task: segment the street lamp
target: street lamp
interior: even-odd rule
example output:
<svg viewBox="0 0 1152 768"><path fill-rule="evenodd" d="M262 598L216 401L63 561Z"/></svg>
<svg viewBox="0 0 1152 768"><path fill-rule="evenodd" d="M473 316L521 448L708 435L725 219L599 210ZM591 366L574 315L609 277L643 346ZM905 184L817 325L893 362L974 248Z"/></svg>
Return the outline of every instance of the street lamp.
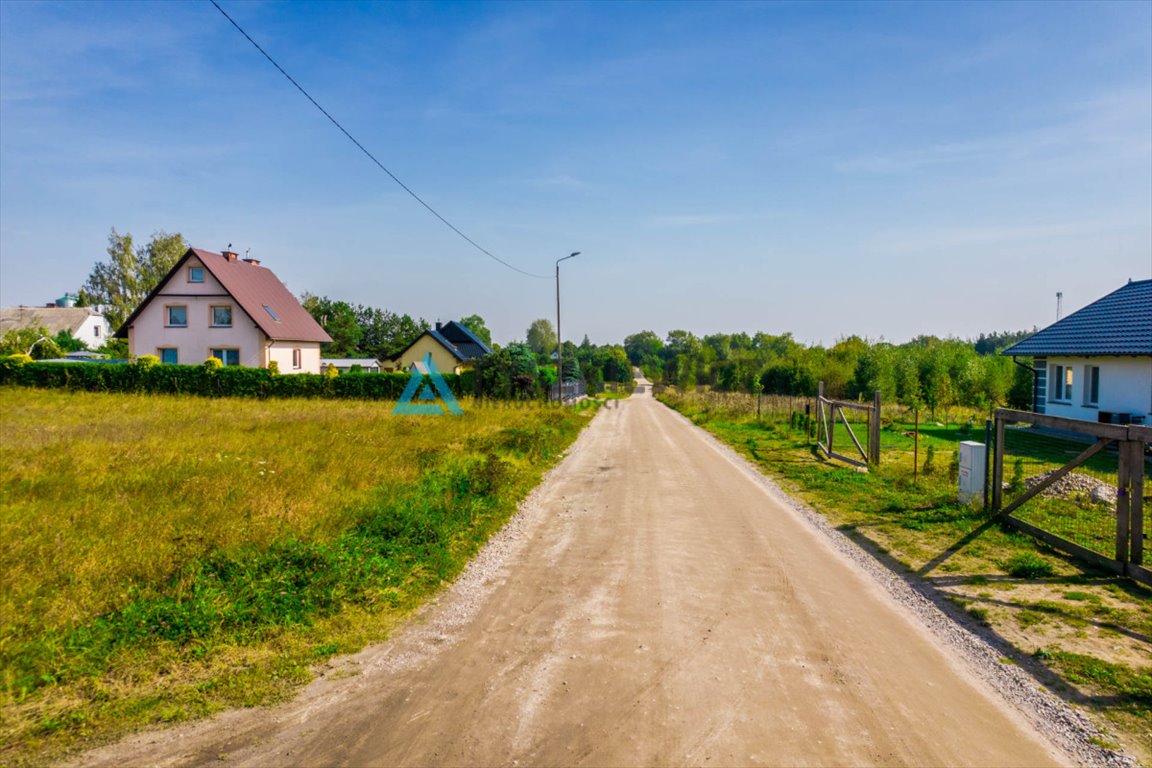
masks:
<svg viewBox="0 0 1152 768"><path fill-rule="evenodd" d="M573 252L568 256L561 258L556 261L556 288L557 310L557 323L556 327L557 343L557 400L562 402L563 396L563 378L562 355L561 323L560 300L560 271L559 266L562 261L578 256L582 252Z"/></svg>

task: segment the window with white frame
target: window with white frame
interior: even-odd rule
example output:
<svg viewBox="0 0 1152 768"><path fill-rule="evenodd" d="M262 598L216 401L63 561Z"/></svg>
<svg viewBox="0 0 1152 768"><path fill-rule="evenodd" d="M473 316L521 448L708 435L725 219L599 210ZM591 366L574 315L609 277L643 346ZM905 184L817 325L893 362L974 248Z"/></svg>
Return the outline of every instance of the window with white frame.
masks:
<svg viewBox="0 0 1152 768"><path fill-rule="evenodd" d="M1100 370L1099 366L1087 365L1084 368L1084 391L1083 404L1086 406L1098 406L1099 402L1099 394Z"/></svg>
<svg viewBox="0 0 1152 768"><path fill-rule="evenodd" d="M212 357L216 357L226 366L232 365L233 366L239 365L239 350L235 348L212 348L210 351Z"/></svg>
<svg viewBox="0 0 1152 768"><path fill-rule="evenodd" d="M166 327L187 327L187 305L168 305L166 308Z"/></svg>
<svg viewBox="0 0 1152 768"><path fill-rule="evenodd" d="M211 326L219 328L222 327L232 327L232 305L216 305L211 307Z"/></svg>
<svg viewBox="0 0 1152 768"><path fill-rule="evenodd" d="M292 354L292 367L295 369L300 369L302 366L302 350L299 348L294 348Z"/></svg>
<svg viewBox="0 0 1152 768"><path fill-rule="evenodd" d="M204 283L204 267L197 267L193 266L188 268L188 283Z"/></svg>
<svg viewBox="0 0 1152 768"><path fill-rule="evenodd" d="M1074 377L1074 370L1072 366L1052 365L1050 369L1049 400L1057 402L1071 402Z"/></svg>

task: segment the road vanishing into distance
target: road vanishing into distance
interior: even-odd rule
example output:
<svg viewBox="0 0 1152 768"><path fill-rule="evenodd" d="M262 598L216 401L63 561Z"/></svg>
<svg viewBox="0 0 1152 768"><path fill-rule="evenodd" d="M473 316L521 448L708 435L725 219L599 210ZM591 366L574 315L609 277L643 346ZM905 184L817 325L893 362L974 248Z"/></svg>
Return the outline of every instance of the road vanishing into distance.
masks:
<svg viewBox="0 0 1152 768"><path fill-rule="evenodd" d="M140 734L80 758L90 765L365 766L630 765L932 765L1043 766L1069 763L867 574L832 546L828 538L697 428L653 399L645 381L635 395L601 410L565 459L457 583L384 644L337 662L290 703L274 708L232 712L200 723Z"/></svg>

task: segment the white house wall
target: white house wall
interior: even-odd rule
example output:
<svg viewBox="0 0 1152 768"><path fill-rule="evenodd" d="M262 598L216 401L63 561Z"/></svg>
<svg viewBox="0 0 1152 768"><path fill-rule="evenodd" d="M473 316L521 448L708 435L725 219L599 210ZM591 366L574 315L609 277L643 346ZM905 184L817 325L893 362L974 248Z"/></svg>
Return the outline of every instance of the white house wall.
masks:
<svg viewBox="0 0 1152 768"><path fill-rule="evenodd" d="M128 333L130 354L134 356L149 354L159 356L161 348L177 348L179 364L201 364L210 356L212 348L233 348L239 350L239 365L251 367L265 367L267 337L205 267L203 283L188 283L188 267L204 267L197 258L191 258L162 288L134 321ZM232 326L227 328L211 328L211 306L232 305ZM166 327L167 312L166 307L172 305L187 305L187 328ZM319 354L317 349L317 372Z"/></svg>
<svg viewBox="0 0 1152 768"><path fill-rule="evenodd" d="M1053 366L1059 365L1072 368L1074 375L1071 397L1067 402L1052 401L1053 382L1049 381L1046 390L1045 412L1050 415L1098 422L1100 411L1145 416L1145 424L1152 424L1152 356L1146 357L1092 357L1088 358L1050 357L1046 361L1050 379ZM1084 405L1085 380L1084 369L1087 365L1100 366L1099 403L1096 407Z"/></svg>
<svg viewBox="0 0 1152 768"><path fill-rule="evenodd" d="M106 344L112 331L106 319L101 315L90 315L72 335L76 339L92 349L96 349Z"/></svg>
<svg viewBox="0 0 1152 768"><path fill-rule="evenodd" d="M277 341L270 344L268 348L268 360L276 362L279 372L283 374L306 373L320 374L320 344L316 342ZM301 353L300 368L293 367L293 352L298 348Z"/></svg>

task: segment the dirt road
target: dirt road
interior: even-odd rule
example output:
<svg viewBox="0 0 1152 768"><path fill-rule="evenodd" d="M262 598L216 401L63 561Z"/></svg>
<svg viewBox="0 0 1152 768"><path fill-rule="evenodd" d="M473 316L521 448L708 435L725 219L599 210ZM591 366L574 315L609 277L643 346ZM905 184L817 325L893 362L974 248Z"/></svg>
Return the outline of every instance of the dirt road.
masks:
<svg viewBox="0 0 1152 768"><path fill-rule="evenodd" d="M89 764L334 765L1049 765L1069 762L951 657L910 615L791 508L782 504L693 426L652 399L646 391L603 411L510 527L451 591L390 642L351 658L282 708L236 712L204 723L139 736L86 757Z"/></svg>

